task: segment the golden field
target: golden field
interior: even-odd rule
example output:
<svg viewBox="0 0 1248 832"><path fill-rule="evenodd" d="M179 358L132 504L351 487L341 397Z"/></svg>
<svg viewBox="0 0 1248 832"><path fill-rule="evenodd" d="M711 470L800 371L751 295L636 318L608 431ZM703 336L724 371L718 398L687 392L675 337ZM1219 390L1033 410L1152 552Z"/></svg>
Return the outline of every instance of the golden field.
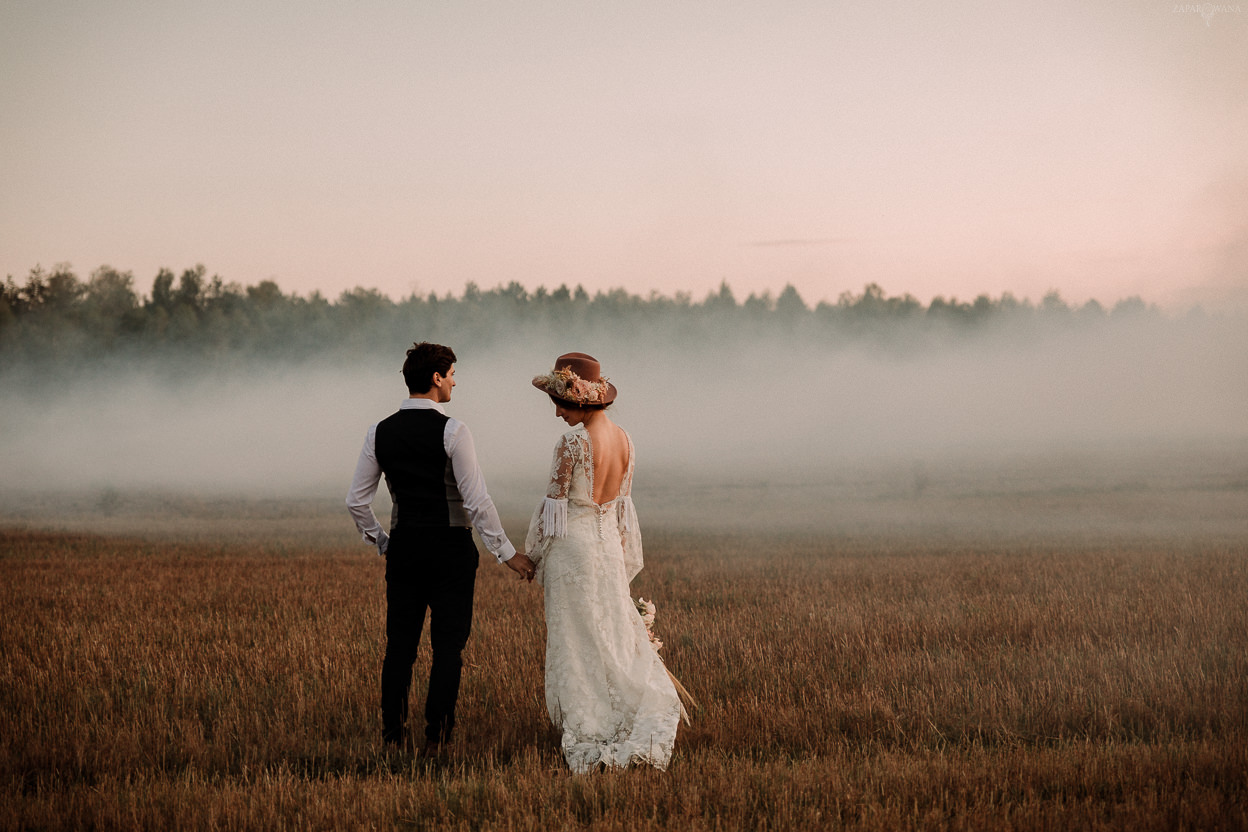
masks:
<svg viewBox="0 0 1248 832"><path fill-rule="evenodd" d="M729 511L723 494L703 495L743 521L717 530L681 528L656 505L646 532L646 564L633 592L655 600L668 665L701 702L667 773L638 769L580 777L566 773L545 713L542 689L544 637L540 591L483 557L455 742L442 766L380 749L378 699L383 627L382 561L352 540L345 512L277 501L245 512L241 504L176 504L182 527L87 505L74 523L8 515L0 535L1 621L0 828L306 829L311 828L716 830L721 829L1248 829L1248 491L1234 481L1225 487L1059 489L996 499L973 493L882 496L823 526L752 521L748 498ZM418 665L414 696L423 697L428 654ZM522 538L523 518L512 515L508 530ZM956 520L973 516L974 529L960 534ZM1091 511L1080 524L1057 521Z"/></svg>

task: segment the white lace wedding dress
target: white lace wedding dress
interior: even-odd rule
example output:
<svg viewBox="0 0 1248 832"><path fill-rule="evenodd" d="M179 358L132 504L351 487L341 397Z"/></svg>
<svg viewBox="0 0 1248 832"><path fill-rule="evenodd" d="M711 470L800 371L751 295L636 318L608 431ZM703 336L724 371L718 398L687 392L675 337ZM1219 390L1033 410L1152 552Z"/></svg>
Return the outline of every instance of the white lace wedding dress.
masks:
<svg viewBox="0 0 1248 832"><path fill-rule="evenodd" d="M642 568L641 534L631 496L634 456L632 441L628 439L628 463L618 497L599 506L592 501L594 476L591 439L583 426L565 434L556 445L548 494L533 515L526 541L526 553L538 564L537 579L544 587L547 634L545 685L548 712L555 726L562 730L562 750L572 772L585 773L600 763L615 768L639 761L665 770L671 756L681 712L680 700L631 598L628 584Z"/></svg>

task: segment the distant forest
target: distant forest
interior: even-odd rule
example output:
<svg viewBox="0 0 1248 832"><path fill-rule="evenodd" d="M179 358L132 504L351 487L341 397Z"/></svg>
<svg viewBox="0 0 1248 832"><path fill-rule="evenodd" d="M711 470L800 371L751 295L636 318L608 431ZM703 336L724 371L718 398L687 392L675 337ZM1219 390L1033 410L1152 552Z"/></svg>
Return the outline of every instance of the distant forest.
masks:
<svg viewBox="0 0 1248 832"><path fill-rule="evenodd" d="M864 341L899 349L921 348L935 340L971 338L986 332L1004 332L1021 339L1054 329L1107 327L1123 320L1164 317L1138 297L1121 300L1108 308L1094 300L1072 307L1053 291L1036 303L1007 294L964 301L937 297L926 305L911 295L889 296L878 284L810 306L790 284L776 296L766 293L738 299L726 283L700 300L686 293L635 295L621 289L589 294L582 287L528 290L515 281L487 290L469 282L460 295L414 294L396 301L376 289L354 288L331 300L316 291L305 297L284 291L271 280L247 287L209 274L201 264L180 273L160 269L148 295L137 292L133 275L103 265L83 280L66 264L51 269L33 268L21 285L10 276L0 288L0 370L28 364L76 363L92 357L155 357L175 353L190 357L266 356L298 360L331 352L395 351L395 345L419 339L486 347L527 335L537 337L649 339L691 347L754 338L799 340L834 347Z"/></svg>

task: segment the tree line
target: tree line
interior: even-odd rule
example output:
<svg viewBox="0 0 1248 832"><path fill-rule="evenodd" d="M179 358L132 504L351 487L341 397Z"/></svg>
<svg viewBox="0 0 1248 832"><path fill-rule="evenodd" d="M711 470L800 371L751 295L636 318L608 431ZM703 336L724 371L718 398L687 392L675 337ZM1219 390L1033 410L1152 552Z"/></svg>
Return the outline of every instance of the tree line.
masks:
<svg viewBox="0 0 1248 832"><path fill-rule="evenodd" d="M889 295L876 284L810 306L790 284L776 295L752 293L740 301L726 282L699 301L686 293L636 295L621 289L589 293L582 286L528 289L514 281L487 290L469 282L459 295L413 294L395 301L375 288L354 287L331 301L316 290L306 296L285 292L271 279L247 287L212 275L201 264L180 273L161 268L146 295L136 290L133 273L102 265L83 280L65 263L48 270L36 266L21 284L9 276L0 288L0 361L7 368L29 362L61 361L112 355L283 356L294 359L338 351L394 351L395 344L422 339L488 346L525 334L559 333L576 339L606 336L654 339L680 345L706 344L744 338L799 338L832 346L868 339L884 346L911 345L1005 330L1020 335L1054 327L1093 327L1161 313L1136 296L1106 307L1094 300L1073 307L1052 291L1036 303L1005 293L995 299L983 294L969 302L937 297L925 304L910 294Z"/></svg>

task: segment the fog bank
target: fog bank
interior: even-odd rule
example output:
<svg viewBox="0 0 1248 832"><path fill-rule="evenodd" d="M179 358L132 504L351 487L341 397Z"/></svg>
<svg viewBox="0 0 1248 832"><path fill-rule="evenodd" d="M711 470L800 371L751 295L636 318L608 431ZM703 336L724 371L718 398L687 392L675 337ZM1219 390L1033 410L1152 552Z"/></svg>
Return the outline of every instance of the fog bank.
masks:
<svg viewBox="0 0 1248 832"><path fill-rule="evenodd" d="M1143 320L1094 330L1058 332L1023 340L997 335L910 351L741 340L681 348L618 338L562 344L548 335L485 350L458 343L457 387L447 411L470 425L495 498L506 511L532 504L543 489L554 441L566 428L529 379L549 369L557 352L581 349L596 355L621 393L611 415L632 434L639 453L639 482L700 484L751 479L773 482L826 482L866 470L903 472L899 487L921 491L930 469L966 460L1043 465L1062 458L1129 457L1140 448L1226 448L1230 470L1241 464L1248 435L1248 330L1240 320ZM394 411L406 394L399 371L406 343L391 354L298 367L265 364L176 374L146 370L113 370L56 386L0 379L0 494L117 490L342 499L368 425Z"/></svg>

